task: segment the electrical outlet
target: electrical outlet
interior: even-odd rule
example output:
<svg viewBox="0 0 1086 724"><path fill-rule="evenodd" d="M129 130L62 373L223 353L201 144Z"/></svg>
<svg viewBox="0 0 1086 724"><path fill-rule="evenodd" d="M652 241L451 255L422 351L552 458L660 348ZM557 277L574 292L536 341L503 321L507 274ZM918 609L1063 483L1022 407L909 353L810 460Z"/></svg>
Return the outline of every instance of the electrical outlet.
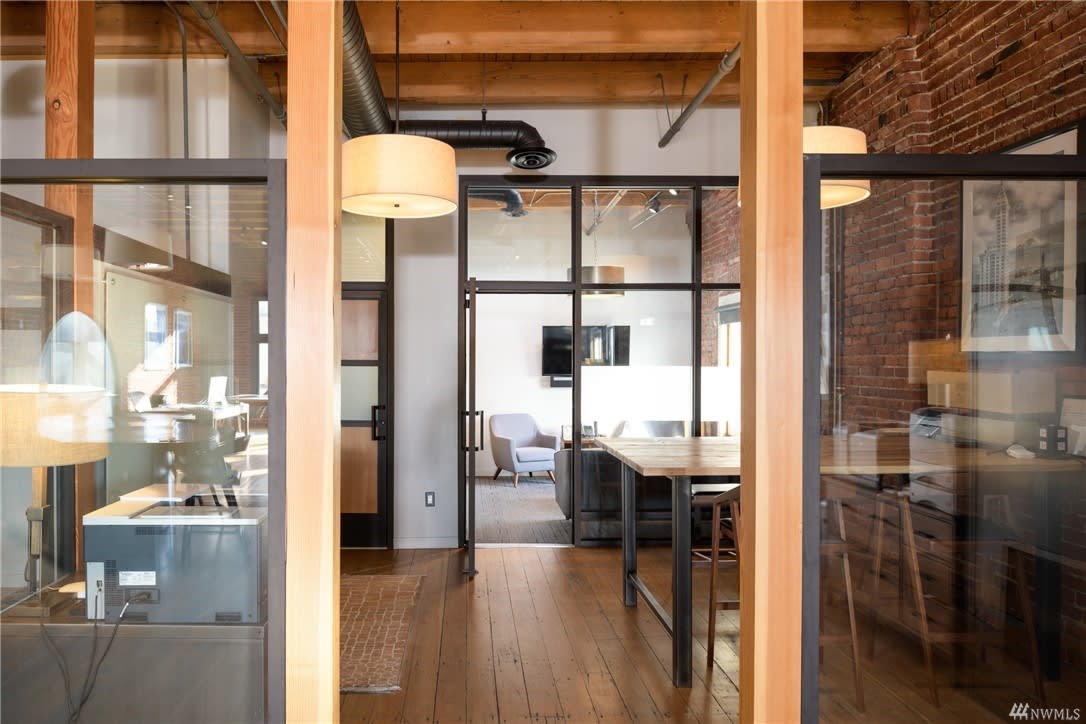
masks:
<svg viewBox="0 0 1086 724"><path fill-rule="evenodd" d="M435 493L434 491L425 491L425 507L435 507L436 504Z"/></svg>

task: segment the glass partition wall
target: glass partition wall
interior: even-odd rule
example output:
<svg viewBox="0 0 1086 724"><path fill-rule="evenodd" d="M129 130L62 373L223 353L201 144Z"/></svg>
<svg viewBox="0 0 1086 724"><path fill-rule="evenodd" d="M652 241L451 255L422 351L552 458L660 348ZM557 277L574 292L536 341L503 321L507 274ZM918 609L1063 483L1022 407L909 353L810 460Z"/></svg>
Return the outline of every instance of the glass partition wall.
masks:
<svg viewBox="0 0 1086 724"><path fill-rule="evenodd" d="M909 720L974 722L1079 718L1086 702L1086 622L1081 604L1086 595L1086 196L1083 140L1072 130L1036 144L1025 153L1063 154L1041 159L1024 155L981 156L812 157L806 161L808 198L816 198L820 169L822 178L872 178L872 195L865 201L820 216L808 203L807 305L821 314L808 314L806 404L822 414L808 415L806 496L805 653L805 721L880 720L880 712L907 711Z"/></svg>
<svg viewBox="0 0 1086 724"><path fill-rule="evenodd" d="M0 621L5 719L32 721L202 720L211 712L223 720L256 722L282 717L282 696L265 683L282 680L283 452L279 397L283 388L281 359L283 235L282 162L131 161L5 162L2 192L0 365L2 534Z"/></svg>
<svg viewBox="0 0 1086 724"><path fill-rule="evenodd" d="M461 280L467 302L471 284L477 296L476 380L461 379L460 410L467 410L467 391L475 387L476 408L486 412L486 422L477 431L485 447L475 456L484 497L494 494L493 485L510 484L512 471L499 469L490 431L509 413L525 414L559 440L552 472L535 472L536 477L555 475L553 508L566 526L564 543L591 544L619 539L619 471L617 462L594 447L595 436L738 435L739 385L739 307L738 212L734 179L715 179L725 187L710 187L697 178L542 178L527 186L524 178L470 177L461 178ZM642 488L644 509L639 511L645 536L667 537L671 498ZM492 528L482 507L476 514L477 540L485 543ZM461 330L462 357L471 341L467 323ZM465 521L469 485L463 485L460 520ZM518 493L508 504L519 505L525 493ZM461 480L467 483L467 465L461 466ZM466 542L469 526L462 525L461 538Z"/></svg>

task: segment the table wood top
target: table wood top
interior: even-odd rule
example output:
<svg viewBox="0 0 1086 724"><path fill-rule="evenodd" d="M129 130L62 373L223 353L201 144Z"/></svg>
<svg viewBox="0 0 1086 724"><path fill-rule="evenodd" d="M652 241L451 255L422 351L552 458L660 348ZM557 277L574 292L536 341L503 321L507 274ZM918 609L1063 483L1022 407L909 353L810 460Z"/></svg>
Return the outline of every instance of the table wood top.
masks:
<svg viewBox="0 0 1086 724"><path fill-rule="evenodd" d="M1086 472L1086 461L1066 458L1050 459L1043 458L1019 459L1010 457L1001 449L958 447L949 442L902 434L858 434L822 437L820 469L822 474L857 475L907 474L914 475L976 470L991 472ZM738 437L648 438L602 438L595 438L599 446L642 475L653 476L725 476L740 475L740 442Z"/></svg>
<svg viewBox="0 0 1086 724"><path fill-rule="evenodd" d="M651 476L736 476L740 474L740 446L738 437L642 438L618 438L596 437L596 444L642 475Z"/></svg>

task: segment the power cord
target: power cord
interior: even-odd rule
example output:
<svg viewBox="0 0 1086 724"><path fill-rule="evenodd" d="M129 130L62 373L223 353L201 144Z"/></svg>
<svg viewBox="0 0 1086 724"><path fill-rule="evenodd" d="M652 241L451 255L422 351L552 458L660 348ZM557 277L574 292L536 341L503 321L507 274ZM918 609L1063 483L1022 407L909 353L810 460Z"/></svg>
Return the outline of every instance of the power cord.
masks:
<svg viewBox="0 0 1086 724"><path fill-rule="evenodd" d="M81 689L78 704L72 702L72 693L71 678L65 659L45 626L44 622L40 622L40 631L61 672L65 690L65 700L68 710L68 724L74 724L79 721L83 708L92 695L101 667L113 644L128 607L132 604L151 600L151 593L143 592L132 598L124 604L112 630L110 637L100 658L96 661L98 641L98 619L94 618L92 645L87 671ZM94 604L94 611L97 616L99 597L102 593L101 586L95 591Z"/></svg>

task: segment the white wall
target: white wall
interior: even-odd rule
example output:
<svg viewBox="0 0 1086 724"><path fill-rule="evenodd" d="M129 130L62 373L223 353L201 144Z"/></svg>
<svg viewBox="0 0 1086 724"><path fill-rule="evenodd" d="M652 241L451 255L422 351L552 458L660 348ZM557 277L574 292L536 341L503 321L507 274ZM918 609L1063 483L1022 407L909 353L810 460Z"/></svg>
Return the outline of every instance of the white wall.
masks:
<svg viewBox="0 0 1086 724"><path fill-rule="evenodd" d="M457 288L457 218L455 214L435 220L396 222L395 286L396 324L395 521L395 547L456 545L457 529L457 315L461 309ZM534 125L559 158L547 171L549 175L738 175L739 117L737 108L701 108L668 147L660 150L656 143L668 125L662 108L571 108L493 109L489 119L522 119ZM507 174L511 171L504 159L505 151L457 151L458 170L462 174ZM478 119L478 110L433 110L405 112L405 117ZM424 508L425 490L436 490L437 508Z"/></svg>

